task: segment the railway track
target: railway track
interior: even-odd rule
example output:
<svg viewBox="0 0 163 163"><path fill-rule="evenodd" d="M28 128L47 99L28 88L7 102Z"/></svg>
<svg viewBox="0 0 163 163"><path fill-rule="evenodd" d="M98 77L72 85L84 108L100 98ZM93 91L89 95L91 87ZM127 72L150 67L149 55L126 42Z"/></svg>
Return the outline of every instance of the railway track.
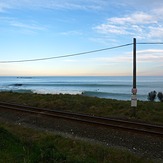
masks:
<svg viewBox="0 0 163 163"><path fill-rule="evenodd" d="M13 104L13 103L0 102L0 108L13 110L18 111L25 112L33 114L40 114L45 116L49 116L59 118L76 121L80 122L87 123L95 125L99 125L107 127L111 127L117 129L125 130L127 131L136 132L140 133L153 135L158 136L163 136L163 126L158 125L154 125L145 123L135 122L124 120L115 119L102 117L92 116L84 114L74 113L69 112L65 111L61 111L49 109L34 107L22 105Z"/></svg>

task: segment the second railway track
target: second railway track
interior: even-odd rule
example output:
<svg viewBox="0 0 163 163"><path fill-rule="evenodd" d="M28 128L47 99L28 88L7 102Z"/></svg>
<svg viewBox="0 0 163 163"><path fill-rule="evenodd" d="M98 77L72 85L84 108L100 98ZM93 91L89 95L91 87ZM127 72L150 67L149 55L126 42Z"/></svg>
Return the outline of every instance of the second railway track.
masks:
<svg viewBox="0 0 163 163"><path fill-rule="evenodd" d="M66 119L80 122L103 126L110 127L117 129L120 129L133 132L138 132L140 133L153 135L158 136L163 136L163 126L159 125L154 125L145 123L135 122L124 120L115 119L102 117L92 116L84 114L74 113L69 112L65 111L61 111L50 109L41 108L28 106L22 105L13 104L13 103L0 102L0 108L8 109L13 110L24 112L27 112L33 114L41 114L41 115L54 117Z"/></svg>

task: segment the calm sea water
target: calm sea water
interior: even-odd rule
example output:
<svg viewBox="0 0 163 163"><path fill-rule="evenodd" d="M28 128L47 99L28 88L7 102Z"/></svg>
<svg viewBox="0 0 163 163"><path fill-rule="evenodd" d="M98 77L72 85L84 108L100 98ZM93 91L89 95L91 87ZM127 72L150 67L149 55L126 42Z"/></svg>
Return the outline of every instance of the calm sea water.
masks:
<svg viewBox="0 0 163 163"><path fill-rule="evenodd" d="M125 100L130 100L131 98L132 81L132 77L113 77L109 76L97 77L93 76L89 77L82 77L84 76L78 77L66 77L61 76L63 77L0 77L0 91L6 91L23 92L30 92L44 94L57 94L61 93L66 94L64 93L73 94L81 94L89 96L94 96L102 98L107 98ZM163 76L159 77L154 77L150 76L152 77L137 77L137 81L138 97L139 100L147 100L147 96L149 92L154 90L157 92L163 92Z"/></svg>

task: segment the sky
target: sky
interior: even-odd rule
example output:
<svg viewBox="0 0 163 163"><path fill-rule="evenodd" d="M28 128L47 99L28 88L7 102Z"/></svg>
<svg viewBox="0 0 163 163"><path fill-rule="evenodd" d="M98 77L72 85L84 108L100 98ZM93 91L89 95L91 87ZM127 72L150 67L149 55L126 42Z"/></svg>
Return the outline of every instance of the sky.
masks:
<svg viewBox="0 0 163 163"><path fill-rule="evenodd" d="M109 49L104 51L62 58L55 58L48 60L44 60L32 62L1 63L4 61L13 61L28 60L55 57L79 53L133 43L133 38L136 38L137 43L163 42L163 0L108 0L0 0L0 76L128 76L132 75L133 48L133 44L121 48ZM145 45L137 44L137 75L142 76L154 76L163 75L163 44Z"/></svg>

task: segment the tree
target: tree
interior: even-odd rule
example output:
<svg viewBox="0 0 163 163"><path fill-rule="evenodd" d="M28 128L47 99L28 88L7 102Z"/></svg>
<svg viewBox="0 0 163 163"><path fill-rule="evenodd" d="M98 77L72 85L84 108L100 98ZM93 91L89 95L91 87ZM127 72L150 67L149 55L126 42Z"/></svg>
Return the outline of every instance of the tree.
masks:
<svg viewBox="0 0 163 163"><path fill-rule="evenodd" d="M160 91L157 95L158 98L160 102L163 102L163 93L161 92Z"/></svg>
<svg viewBox="0 0 163 163"><path fill-rule="evenodd" d="M152 92L148 93L148 100L151 101L155 101L157 92L155 91L150 91Z"/></svg>

